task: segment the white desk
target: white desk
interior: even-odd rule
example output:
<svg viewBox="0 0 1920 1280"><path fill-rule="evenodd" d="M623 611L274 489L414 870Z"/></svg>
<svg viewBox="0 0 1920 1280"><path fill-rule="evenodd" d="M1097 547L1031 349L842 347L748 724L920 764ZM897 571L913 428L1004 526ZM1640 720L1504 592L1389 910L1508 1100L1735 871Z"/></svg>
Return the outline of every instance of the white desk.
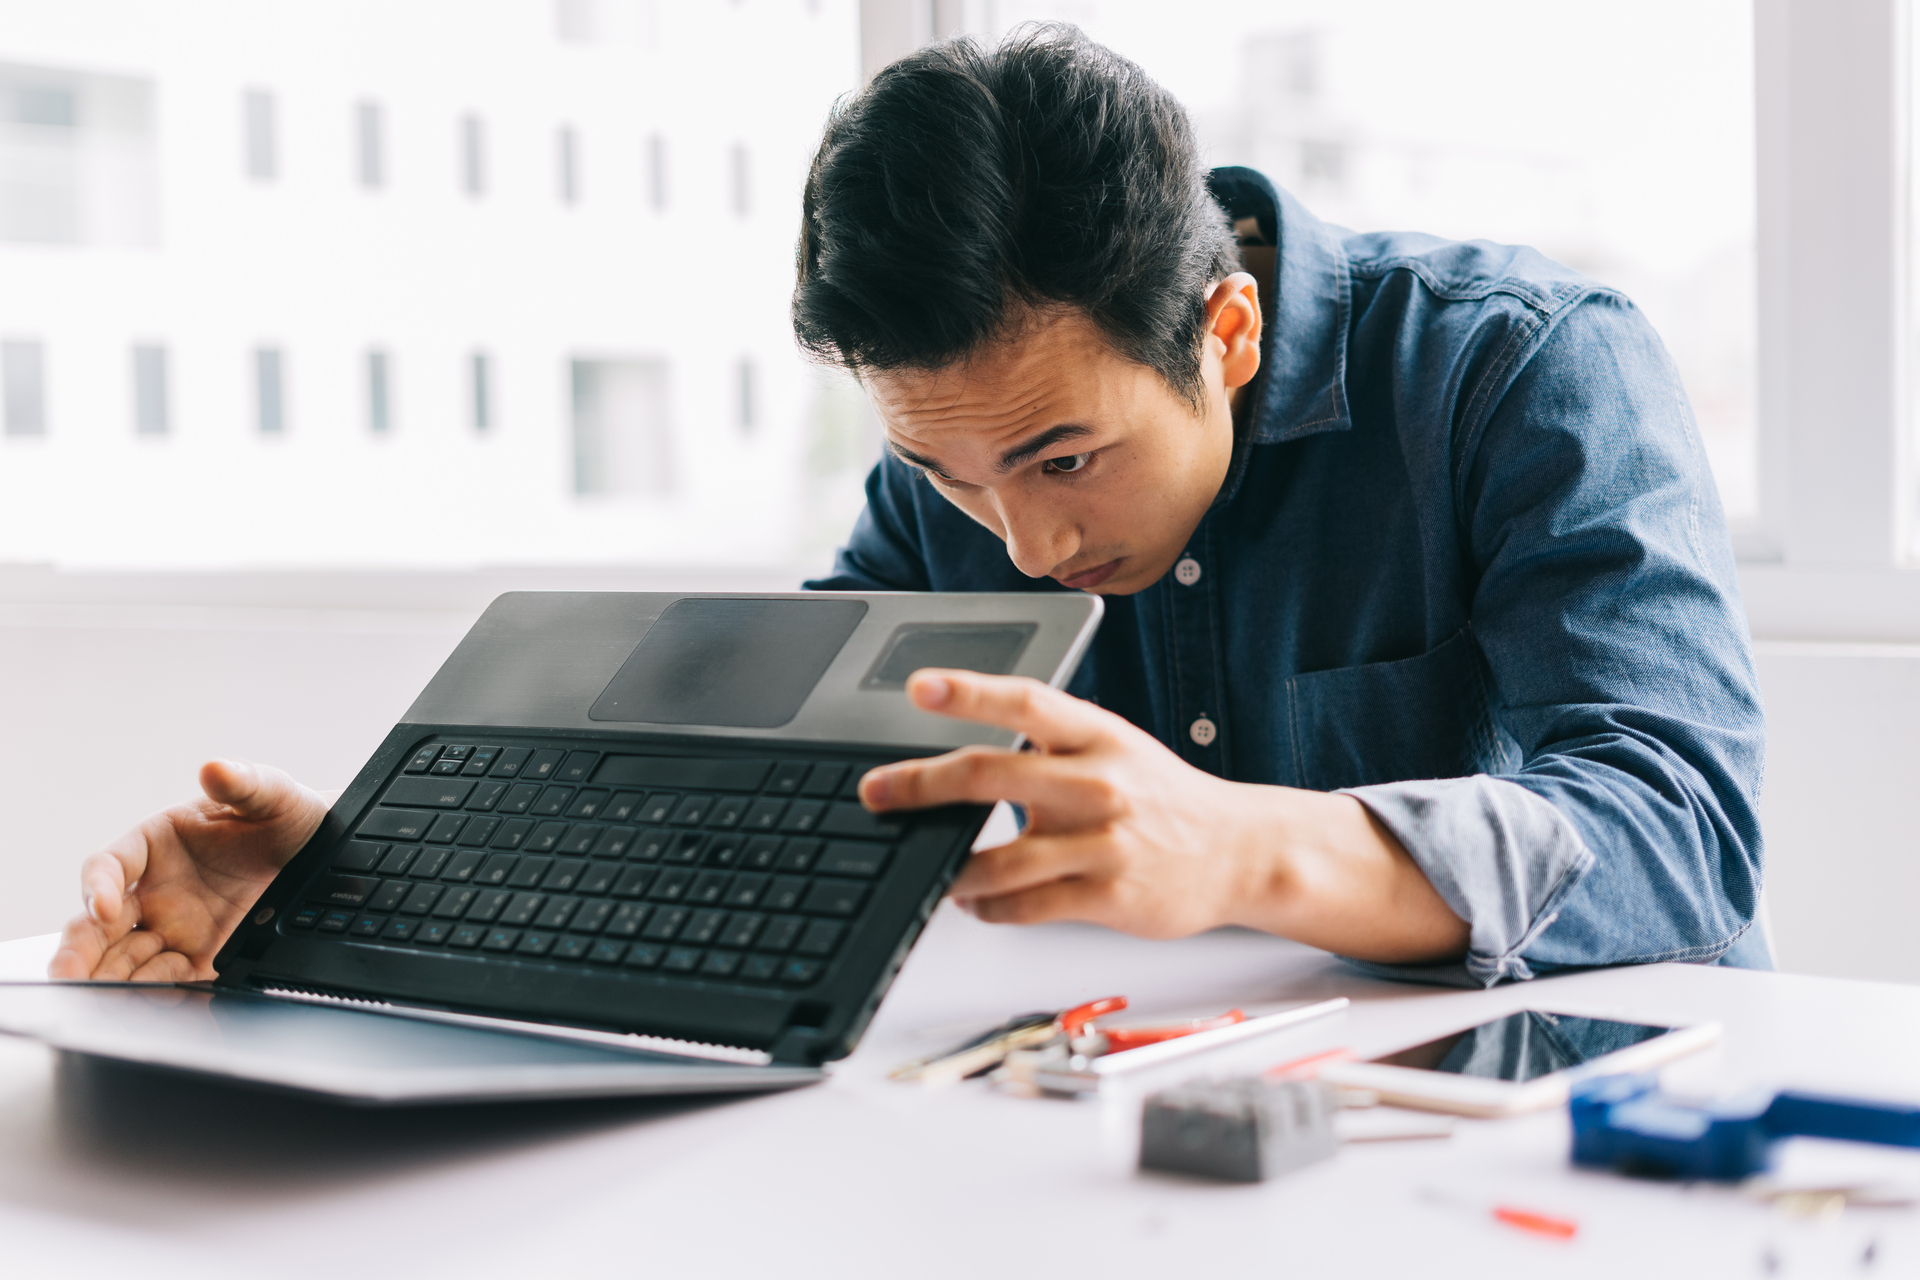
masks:
<svg viewBox="0 0 1920 1280"><path fill-rule="evenodd" d="M825 1083L796 1093L720 1103L615 1102L392 1113L348 1112L111 1071L61 1070L40 1047L0 1040L0 1271L12 1275L260 1276L996 1276L1503 1276L1729 1276L1785 1275L1920 1275L1920 1211L1851 1209L1827 1225L1795 1220L1726 1188L1652 1185L1570 1169L1564 1114L1463 1125L1449 1140L1347 1146L1335 1160L1263 1185L1225 1187L1134 1172L1136 1113L1124 1103L1019 1100L970 1083L935 1092L886 1081L889 1066L1012 1013L1122 992L1147 1011L1350 995L1348 1014L1262 1040L1244 1051L1257 1065L1340 1045L1381 1052L1524 1006L1725 1022L1723 1046L1671 1069L1681 1084L1776 1083L1920 1099L1920 988L1672 965L1594 973L1481 992L1443 992L1371 981L1317 952L1242 931L1156 944L1083 927L992 928L943 908L858 1051ZM1422 1198L1427 1189L1567 1214L1582 1224L1570 1245L1537 1238ZM1838 1158L1920 1182L1920 1154L1806 1143L1795 1161ZM0 948L0 977L33 976L49 948L40 940ZM1872 1240L1875 1265L1857 1262Z"/></svg>

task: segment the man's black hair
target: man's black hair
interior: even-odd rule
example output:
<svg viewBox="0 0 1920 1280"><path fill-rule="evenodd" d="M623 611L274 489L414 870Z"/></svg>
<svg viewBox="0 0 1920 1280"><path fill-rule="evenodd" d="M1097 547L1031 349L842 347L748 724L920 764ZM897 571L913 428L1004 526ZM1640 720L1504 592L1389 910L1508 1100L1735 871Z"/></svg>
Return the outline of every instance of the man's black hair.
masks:
<svg viewBox="0 0 1920 1280"><path fill-rule="evenodd" d="M1135 65L1064 24L1025 27L991 50L964 39L929 46L889 66L831 114L805 186L792 317L798 341L812 355L859 371L942 368L1010 333L1032 312L1062 305L1084 311L1122 357L1156 370L1178 394L1199 405L1205 288L1240 267L1225 215L1209 195L1189 119L1177 101Z"/></svg>

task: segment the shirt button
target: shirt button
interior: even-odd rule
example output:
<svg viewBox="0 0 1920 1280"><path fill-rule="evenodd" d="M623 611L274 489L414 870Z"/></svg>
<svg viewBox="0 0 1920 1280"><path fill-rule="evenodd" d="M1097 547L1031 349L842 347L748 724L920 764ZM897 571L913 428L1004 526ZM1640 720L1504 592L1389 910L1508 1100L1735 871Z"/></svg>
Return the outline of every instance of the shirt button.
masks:
<svg viewBox="0 0 1920 1280"><path fill-rule="evenodd" d="M1177 581L1182 585L1189 586L1193 585L1200 579L1202 572L1201 566L1196 560L1189 556L1181 559L1174 568L1174 574Z"/></svg>
<svg viewBox="0 0 1920 1280"><path fill-rule="evenodd" d="M1203 715L1191 722L1189 733L1193 742L1202 747L1207 747L1213 742L1217 734L1217 727L1213 721Z"/></svg>

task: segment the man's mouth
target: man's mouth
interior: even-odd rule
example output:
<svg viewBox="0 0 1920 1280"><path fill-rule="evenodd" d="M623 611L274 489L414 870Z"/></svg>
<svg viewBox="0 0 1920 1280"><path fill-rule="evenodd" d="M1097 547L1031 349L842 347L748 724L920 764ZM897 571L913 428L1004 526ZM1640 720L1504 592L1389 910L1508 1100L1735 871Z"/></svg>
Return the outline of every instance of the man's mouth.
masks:
<svg viewBox="0 0 1920 1280"><path fill-rule="evenodd" d="M1091 590L1102 584L1116 572L1123 562L1123 557L1105 563L1094 568L1069 576L1056 576L1056 580L1069 589L1085 591Z"/></svg>

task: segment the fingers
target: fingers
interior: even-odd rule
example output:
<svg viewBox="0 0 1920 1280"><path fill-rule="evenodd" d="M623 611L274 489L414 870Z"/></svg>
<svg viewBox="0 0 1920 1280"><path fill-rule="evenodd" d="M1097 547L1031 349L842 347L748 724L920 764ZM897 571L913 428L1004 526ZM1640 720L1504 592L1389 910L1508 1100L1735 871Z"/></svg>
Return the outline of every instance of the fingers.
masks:
<svg viewBox="0 0 1920 1280"><path fill-rule="evenodd" d="M1031 678L986 675L962 670L930 668L915 672L907 682L908 696L923 710L1012 730L1050 751L1072 752L1086 749L1121 721L1110 713Z"/></svg>
<svg viewBox="0 0 1920 1280"><path fill-rule="evenodd" d="M254 821L269 821L317 801L317 796L279 769L242 761L214 760L204 765L200 772L200 784L208 798L227 807L238 817Z"/></svg>
<svg viewBox="0 0 1920 1280"><path fill-rule="evenodd" d="M862 800L873 810L924 808L957 803L993 803L1001 800L1027 805L1041 829L1055 830L1107 823L1126 808L1126 797L1101 768L1073 758L972 747L927 759L902 762L870 771L861 782Z"/></svg>
<svg viewBox="0 0 1920 1280"><path fill-rule="evenodd" d="M165 950L165 943L158 933L142 930L129 933L108 947L88 977L98 981L128 981L133 979L135 973Z"/></svg>
<svg viewBox="0 0 1920 1280"><path fill-rule="evenodd" d="M983 922L1009 924L1034 924L1052 921L1073 920L1109 924L1112 913L1106 889L1099 883L1083 879L1057 880L1009 894L972 899L961 903L965 909Z"/></svg>
<svg viewBox="0 0 1920 1280"><path fill-rule="evenodd" d="M84 914L70 921L63 932L60 943L48 967L48 978L86 980L93 976L94 969L105 952L110 940L97 922L90 915Z"/></svg>
<svg viewBox="0 0 1920 1280"><path fill-rule="evenodd" d="M1103 872L1108 864L1106 837L1094 835L1054 836L1027 834L1007 844L973 854L949 891L951 896L960 901L991 898L1019 892L1070 877L1082 877Z"/></svg>

